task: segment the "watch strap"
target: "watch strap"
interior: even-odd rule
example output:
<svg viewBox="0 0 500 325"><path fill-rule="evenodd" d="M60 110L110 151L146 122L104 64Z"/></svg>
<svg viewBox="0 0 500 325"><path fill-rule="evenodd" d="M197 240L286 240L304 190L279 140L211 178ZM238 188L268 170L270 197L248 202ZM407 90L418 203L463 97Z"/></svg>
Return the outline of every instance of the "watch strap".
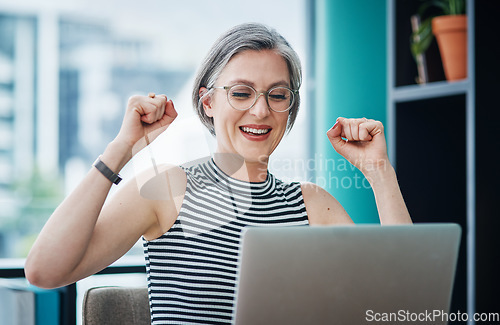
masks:
<svg viewBox="0 0 500 325"><path fill-rule="evenodd" d="M101 157L99 156L96 160L93 165L97 169L108 179L113 183L117 186L122 179L119 175L115 173L105 164L101 161Z"/></svg>

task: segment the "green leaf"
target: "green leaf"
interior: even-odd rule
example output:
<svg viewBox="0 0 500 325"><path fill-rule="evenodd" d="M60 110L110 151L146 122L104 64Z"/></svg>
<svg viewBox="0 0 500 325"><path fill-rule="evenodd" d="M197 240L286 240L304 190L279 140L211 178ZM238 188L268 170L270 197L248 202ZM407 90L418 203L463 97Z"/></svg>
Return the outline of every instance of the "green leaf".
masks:
<svg viewBox="0 0 500 325"><path fill-rule="evenodd" d="M418 30L411 34L410 45L410 49L415 59L417 55L422 54L427 50L431 43L433 39L432 29L431 25L432 17L429 17L422 22Z"/></svg>

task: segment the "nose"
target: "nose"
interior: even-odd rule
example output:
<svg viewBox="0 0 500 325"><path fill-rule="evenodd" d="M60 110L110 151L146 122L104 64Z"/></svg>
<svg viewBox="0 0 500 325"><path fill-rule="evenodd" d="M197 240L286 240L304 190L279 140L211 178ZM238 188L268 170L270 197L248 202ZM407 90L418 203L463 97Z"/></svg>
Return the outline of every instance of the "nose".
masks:
<svg viewBox="0 0 500 325"><path fill-rule="evenodd" d="M250 108L249 113L260 119L262 119L266 117L270 114L270 109L266 100L266 95L263 93L259 93L256 101L254 105Z"/></svg>

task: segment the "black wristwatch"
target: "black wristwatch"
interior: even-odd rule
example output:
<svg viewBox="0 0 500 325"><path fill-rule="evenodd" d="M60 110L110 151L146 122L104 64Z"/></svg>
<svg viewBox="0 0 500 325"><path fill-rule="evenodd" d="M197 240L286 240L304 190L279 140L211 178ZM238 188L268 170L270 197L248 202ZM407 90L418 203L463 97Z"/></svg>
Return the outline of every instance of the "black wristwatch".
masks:
<svg viewBox="0 0 500 325"><path fill-rule="evenodd" d="M117 186L122 179L119 175L115 173L105 164L101 161L100 156L96 159L96 160L93 165L95 167L108 179L113 183Z"/></svg>

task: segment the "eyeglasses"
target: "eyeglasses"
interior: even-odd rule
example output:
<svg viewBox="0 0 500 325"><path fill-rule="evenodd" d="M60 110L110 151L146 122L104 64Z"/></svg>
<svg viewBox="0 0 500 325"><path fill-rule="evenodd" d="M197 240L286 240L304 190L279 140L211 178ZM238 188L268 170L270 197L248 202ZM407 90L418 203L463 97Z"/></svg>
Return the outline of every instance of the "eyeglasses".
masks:
<svg viewBox="0 0 500 325"><path fill-rule="evenodd" d="M264 95L269 108L276 112L286 112L294 105L295 94L299 91L290 89L287 87L279 86L271 88L267 91L258 93L253 87L246 85L234 85L230 86L212 87L212 89L226 89L228 102L234 109L243 111L252 108L255 104L260 96Z"/></svg>

